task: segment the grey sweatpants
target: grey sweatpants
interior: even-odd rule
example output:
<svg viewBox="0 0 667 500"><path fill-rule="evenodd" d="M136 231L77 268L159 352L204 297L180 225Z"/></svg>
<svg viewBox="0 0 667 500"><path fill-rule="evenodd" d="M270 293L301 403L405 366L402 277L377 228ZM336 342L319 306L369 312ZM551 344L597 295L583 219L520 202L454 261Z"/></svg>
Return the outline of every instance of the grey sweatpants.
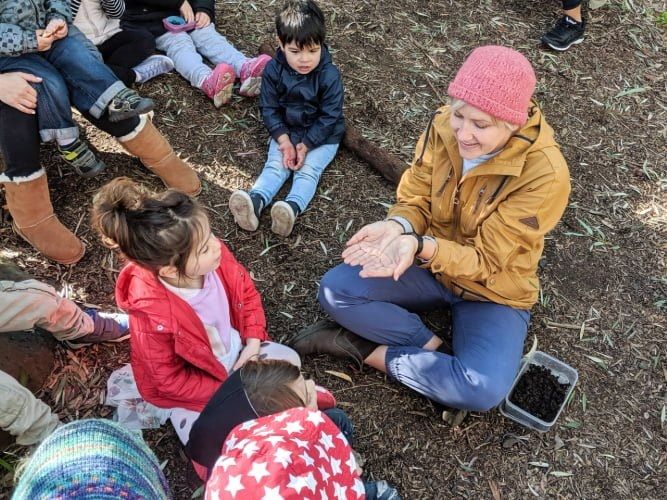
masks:
<svg viewBox="0 0 667 500"><path fill-rule="evenodd" d="M37 327L50 332L58 341L71 340L85 336L93 332L94 326L93 319L84 312L71 300L61 297L53 287L33 279L22 281L0 281L0 332L10 332L30 330Z"/></svg>
<svg viewBox="0 0 667 500"><path fill-rule="evenodd" d="M47 405L35 397L28 389L24 387L15 379L5 372L0 370L0 428L16 437L16 442L21 445L30 445L38 443L50 434L60 422L57 415L53 413Z"/></svg>

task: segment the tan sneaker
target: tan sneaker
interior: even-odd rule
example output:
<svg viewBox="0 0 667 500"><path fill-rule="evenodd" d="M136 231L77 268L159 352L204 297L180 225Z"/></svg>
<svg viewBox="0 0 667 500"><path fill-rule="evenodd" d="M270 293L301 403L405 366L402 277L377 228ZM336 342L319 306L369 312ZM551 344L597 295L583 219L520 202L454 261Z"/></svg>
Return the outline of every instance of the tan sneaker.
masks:
<svg viewBox="0 0 667 500"><path fill-rule="evenodd" d="M271 216L272 222L271 231L279 236L286 237L290 235L293 229L296 218L296 215L290 205L284 201L279 201L273 204L271 211Z"/></svg>
<svg viewBox="0 0 667 500"><path fill-rule="evenodd" d="M251 196L246 192L242 190L237 190L232 193L229 202L229 208L234 218L235 223L244 230L249 231L254 231L258 228L259 220L254 208L253 202Z"/></svg>

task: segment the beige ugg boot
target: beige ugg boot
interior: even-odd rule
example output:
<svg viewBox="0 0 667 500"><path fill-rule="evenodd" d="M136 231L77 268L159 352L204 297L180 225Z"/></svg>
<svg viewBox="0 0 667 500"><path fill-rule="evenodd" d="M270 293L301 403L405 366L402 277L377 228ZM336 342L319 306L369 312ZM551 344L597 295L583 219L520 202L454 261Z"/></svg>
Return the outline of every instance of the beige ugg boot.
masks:
<svg viewBox="0 0 667 500"><path fill-rule="evenodd" d="M198 195L201 191L201 184L196 172L185 162L178 157L167 140L155 127L149 118L143 115L141 122L136 131L126 136L118 138L119 143L131 154L138 157L144 165L158 176L168 188L174 188L192 196Z"/></svg>
<svg viewBox="0 0 667 500"><path fill-rule="evenodd" d="M20 183L6 182L4 186L7 205L13 220L12 226L15 232L47 258L56 262L67 265L76 263L82 258L85 252L85 245L73 233L63 226L54 213L49 194L47 178L45 174L36 179Z"/></svg>

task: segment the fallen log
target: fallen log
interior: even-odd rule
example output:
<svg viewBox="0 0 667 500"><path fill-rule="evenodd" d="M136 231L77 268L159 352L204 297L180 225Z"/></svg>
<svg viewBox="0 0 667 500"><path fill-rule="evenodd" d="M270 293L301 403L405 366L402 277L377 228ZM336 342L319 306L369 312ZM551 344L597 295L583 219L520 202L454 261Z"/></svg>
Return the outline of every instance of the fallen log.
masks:
<svg viewBox="0 0 667 500"><path fill-rule="evenodd" d="M364 137L359 130L348 122L346 125L346 130L342 145L352 153L375 169L385 178L394 184L398 183L404 171L408 168L408 164L379 147ZM272 57L275 53L275 49L272 44L265 42L260 45L258 52Z"/></svg>

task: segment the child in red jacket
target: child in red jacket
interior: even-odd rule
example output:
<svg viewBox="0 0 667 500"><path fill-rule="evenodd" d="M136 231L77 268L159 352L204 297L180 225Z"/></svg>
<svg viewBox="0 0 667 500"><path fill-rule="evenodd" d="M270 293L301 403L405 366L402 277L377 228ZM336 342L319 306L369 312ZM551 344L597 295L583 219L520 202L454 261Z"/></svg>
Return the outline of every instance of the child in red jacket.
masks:
<svg viewBox="0 0 667 500"><path fill-rule="evenodd" d="M281 358L300 366L299 356L288 347L269 342L261 299L247 271L235 259L227 247L212 234L206 212L194 199L179 191L171 190L153 194L127 178L117 178L101 188L94 199L92 215L94 224L106 244L118 248L130 262L121 272L116 285L116 302L130 316L131 363L138 390L144 400L158 407L172 409L171 419L181 440L186 444L190 428L208 401L228 375L252 358Z"/></svg>

